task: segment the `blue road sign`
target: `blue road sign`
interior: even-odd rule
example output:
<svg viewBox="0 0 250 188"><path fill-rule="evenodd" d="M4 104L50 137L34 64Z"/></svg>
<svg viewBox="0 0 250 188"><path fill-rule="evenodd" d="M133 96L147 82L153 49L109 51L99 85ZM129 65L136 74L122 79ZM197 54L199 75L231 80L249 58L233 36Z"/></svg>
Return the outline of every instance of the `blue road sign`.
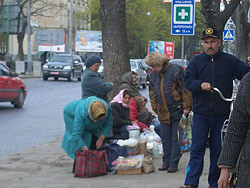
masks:
<svg viewBox="0 0 250 188"><path fill-rule="evenodd" d="M224 29L223 36L223 40L226 41L233 41L234 39L234 29L226 29L225 31Z"/></svg>
<svg viewBox="0 0 250 188"><path fill-rule="evenodd" d="M172 3L172 17L171 34L174 35L194 35L194 30L195 10L195 1L193 0L173 0Z"/></svg>

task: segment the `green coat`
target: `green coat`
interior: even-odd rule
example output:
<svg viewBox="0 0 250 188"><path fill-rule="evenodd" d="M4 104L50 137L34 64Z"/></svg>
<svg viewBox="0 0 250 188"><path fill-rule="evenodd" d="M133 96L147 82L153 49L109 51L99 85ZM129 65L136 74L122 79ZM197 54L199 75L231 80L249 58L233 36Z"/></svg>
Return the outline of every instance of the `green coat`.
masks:
<svg viewBox="0 0 250 188"><path fill-rule="evenodd" d="M95 96L100 98L106 101L108 101L107 94L111 91L113 87L111 83L106 81L102 78L98 72L95 72L88 68L86 68L82 77L82 83L81 81L82 87L82 98L86 98L90 96Z"/></svg>
<svg viewBox="0 0 250 188"><path fill-rule="evenodd" d="M111 109L109 105L103 100L94 96L85 99L77 100L70 103L65 106L63 116L64 114L65 128L65 132L62 143L62 147L68 155L71 158L75 159L75 151L79 150L86 145L89 149L92 138L92 134L99 138L101 134L106 137L112 128L113 124L113 119ZM88 110L91 104L97 100L102 101L106 106L108 110L107 116L103 119L99 121L95 122L91 120L88 114Z"/></svg>

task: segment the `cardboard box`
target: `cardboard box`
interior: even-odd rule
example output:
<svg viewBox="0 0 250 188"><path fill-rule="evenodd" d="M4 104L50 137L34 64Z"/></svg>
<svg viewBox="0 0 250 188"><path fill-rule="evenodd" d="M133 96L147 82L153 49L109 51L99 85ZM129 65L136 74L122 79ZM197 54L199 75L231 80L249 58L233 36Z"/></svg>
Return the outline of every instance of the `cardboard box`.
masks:
<svg viewBox="0 0 250 188"><path fill-rule="evenodd" d="M142 167L138 167L140 168L136 168L124 170L117 170L117 174L124 175L138 175L142 174Z"/></svg>
<svg viewBox="0 0 250 188"><path fill-rule="evenodd" d="M138 154L143 154L145 158L146 155L147 157L147 143L145 140L144 142L140 142L139 145Z"/></svg>

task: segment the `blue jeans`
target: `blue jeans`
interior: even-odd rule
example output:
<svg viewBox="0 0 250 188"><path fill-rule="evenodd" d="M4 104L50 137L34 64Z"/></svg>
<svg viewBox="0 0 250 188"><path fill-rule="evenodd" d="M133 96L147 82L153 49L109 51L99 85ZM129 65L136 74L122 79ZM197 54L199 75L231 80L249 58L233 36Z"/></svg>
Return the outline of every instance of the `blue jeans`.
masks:
<svg viewBox="0 0 250 188"><path fill-rule="evenodd" d="M209 131L210 131L210 166L209 170L208 181L209 185L213 187L218 187L217 182L220 174L220 170L217 166L217 161L219 157L221 150L221 129L224 122L229 116L214 116L210 115L194 114L193 118L192 135L192 143L190 155L190 159L186 173L185 185L199 185L199 179L202 173L203 169L204 158Z"/></svg>
<svg viewBox="0 0 250 188"><path fill-rule="evenodd" d="M168 124L161 123L160 129L163 148L163 164L168 165L170 166L168 167L178 167L178 163L181 156L180 149L178 141L177 131L178 129L179 121L172 121L170 125Z"/></svg>

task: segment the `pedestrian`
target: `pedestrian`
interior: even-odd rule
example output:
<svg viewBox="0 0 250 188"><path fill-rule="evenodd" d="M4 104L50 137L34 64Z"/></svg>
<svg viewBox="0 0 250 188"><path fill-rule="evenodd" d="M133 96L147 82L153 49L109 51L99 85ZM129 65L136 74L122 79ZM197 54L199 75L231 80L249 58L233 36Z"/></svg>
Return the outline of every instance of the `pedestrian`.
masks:
<svg viewBox="0 0 250 188"><path fill-rule="evenodd" d="M163 147L163 158L162 156L163 163L159 170L162 171L166 171L166 170L170 173L175 173L178 169L178 164L181 157L180 148L178 142L178 138L177 133L179 122L183 114L188 115L190 111L191 105L191 100L186 93L183 87L184 70L181 66L174 64L170 64L166 55L156 52L150 54L145 58L146 64L153 68L153 70L150 75L149 86L149 93L152 109L156 113L161 124L161 136Z"/></svg>
<svg viewBox="0 0 250 188"><path fill-rule="evenodd" d="M127 130L127 126L132 124L129 118L129 111L130 113L129 105L131 98L131 94L129 90L128 89L124 89L120 91L118 95L116 95L110 103L112 111L113 119L113 134L115 139L128 139L129 137L128 131Z"/></svg>
<svg viewBox="0 0 250 188"><path fill-rule="evenodd" d="M249 124L250 116L250 100L249 96L250 90L250 73L247 73L242 80L238 91L236 99L234 103L232 114L230 117L229 123L226 134L224 139L223 146L218 162L218 167L221 168L221 172L220 177L218 183L218 188L228 188L229 169L235 167L240 156L236 186L238 188L245 188L249 187L250 183L250 128Z"/></svg>
<svg viewBox="0 0 250 188"><path fill-rule="evenodd" d="M137 73L136 73L132 71L130 72L128 72L124 74L121 78L122 83L120 87L119 86L119 91L123 89L129 89L130 92L132 97L138 96L142 95L139 92L138 88L137 87L136 81Z"/></svg>
<svg viewBox="0 0 250 188"><path fill-rule="evenodd" d="M234 56L221 51L220 49L221 45L221 37L215 29L211 28L208 28L202 32L202 40L204 52L198 55L194 56L186 70L185 82L185 87L192 92L193 101L192 108L194 113L192 131L192 143L189 162L186 173L185 184L187 186L180 186L183 188L194 188L198 187L199 181L203 168L203 164L206 147L206 140L207 142L209 131L210 133L210 165L208 179L209 188L213 188L218 187L218 179L220 174L220 170L217 166L217 161L219 157L221 149L221 129L224 122L228 118L230 111L230 103L223 100L216 92L212 92L210 88L214 87L218 88L226 98L230 98L232 96L233 86L233 81L236 77L239 81L249 71L249 67L245 63Z"/></svg>
<svg viewBox="0 0 250 188"><path fill-rule="evenodd" d="M82 77L82 98L86 98L90 96L95 96L100 98L106 101L108 101L108 99L107 94L112 90L113 86L113 84L104 80L98 72L99 67L101 63L101 59L98 56L94 55L90 55L85 62L86 69L85 70Z"/></svg>
<svg viewBox="0 0 250 188"><path fill-rule="evenodd" d="M110 131L113 125L113 121L111 109L109 105L103 100L94 96L83 99L74 101L66 105L63 113L65 125L65 132L62 143L62 147L70 158L75 159L75 152L81 150L86 150L93 149L91 150L99 149L102 145L105 138ZM74 161L72 173L74 173L75 162Z"/></svg>

